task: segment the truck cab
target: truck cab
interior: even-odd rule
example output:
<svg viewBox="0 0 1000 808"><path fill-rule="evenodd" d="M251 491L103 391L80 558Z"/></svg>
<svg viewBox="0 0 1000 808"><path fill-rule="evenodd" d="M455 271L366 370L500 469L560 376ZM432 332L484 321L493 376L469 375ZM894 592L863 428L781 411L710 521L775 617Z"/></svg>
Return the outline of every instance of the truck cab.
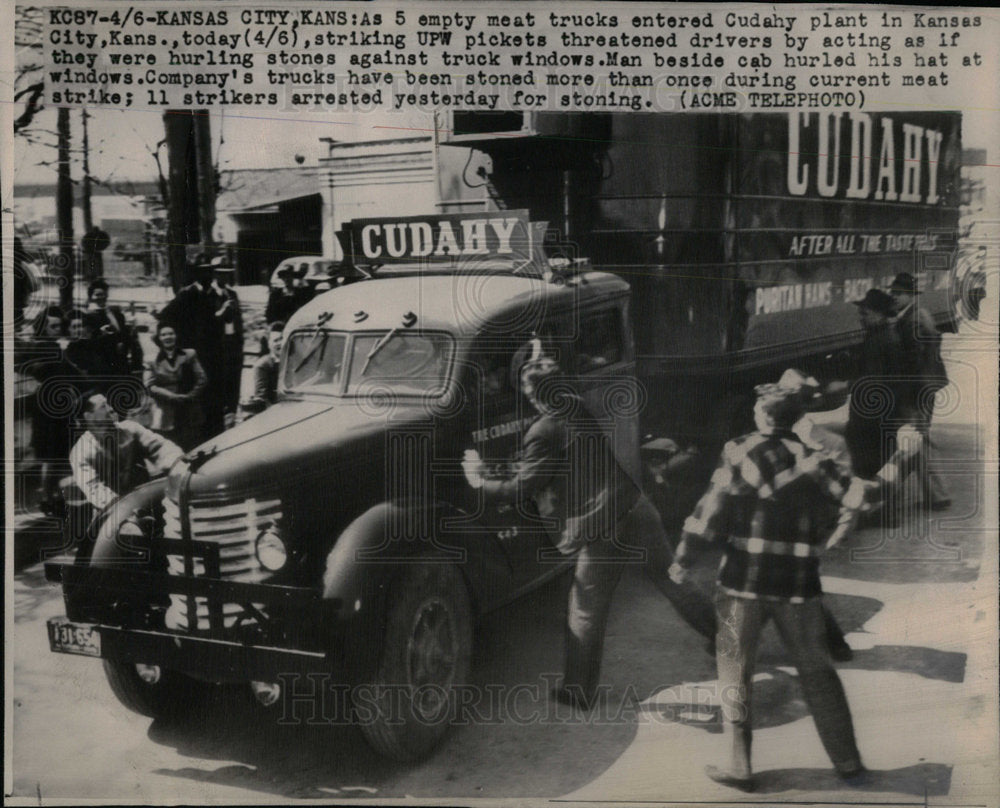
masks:
<svg viewBox="0 0 1000 808"><path fill-rule="evenodd" d="M206 443L177 462L167 476L119 497L95 522L72 564L48 564L48 576L63 585L68 617L49 621L52 650L101 657L113 692L131 709L154 716L188 707L192 694L215 683L248 682L262 702L277 702L296 676L322 674L350 688L355 719L376 751L404 761L427 753L442 734L467 672L476 616L501 607L564 570L571 561L556 552L550 526L528 505L489 507L465 481L460 462L472 449L499 474L512 462L535 413L519 391L519 371L534 340L558 358L594 415L606 419L625 467L638 474L638 414L642 395L635 381L628 284L616 276L586 270L554 275L535 245L525 256L487 263L462 256L432 265L383 265L368 278L318 296L286 325L277 404ZM523 214L507 217L526 227Z"/></svg>

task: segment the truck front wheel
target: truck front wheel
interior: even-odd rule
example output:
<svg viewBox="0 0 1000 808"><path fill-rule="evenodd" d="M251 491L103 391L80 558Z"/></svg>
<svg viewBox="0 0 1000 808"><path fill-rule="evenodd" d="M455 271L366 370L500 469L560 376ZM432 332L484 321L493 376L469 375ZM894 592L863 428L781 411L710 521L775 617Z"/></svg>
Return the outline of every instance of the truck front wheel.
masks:
<svg viewBox="0 0 1000 808"><path fill-rule="evenodd" d="M399 761L411 761L428 755L445 734L454 717L458 690L465 682L471 655L471 621L468 594L460 574L451 564L425 563L406 569L391 592L384 645L374 682L356 691L355 713L365 738L378 753Z"/></svg>
<svg viewBox="0 0 1000 808"><path fill-rule="evenodd" d="M135 663L104 659L103 664L106 677L113 693L124 706L137 713L154 718L180 715L193 709L197 701L194 696L206 686L177 672L150 665L137 666Z"/></svg>

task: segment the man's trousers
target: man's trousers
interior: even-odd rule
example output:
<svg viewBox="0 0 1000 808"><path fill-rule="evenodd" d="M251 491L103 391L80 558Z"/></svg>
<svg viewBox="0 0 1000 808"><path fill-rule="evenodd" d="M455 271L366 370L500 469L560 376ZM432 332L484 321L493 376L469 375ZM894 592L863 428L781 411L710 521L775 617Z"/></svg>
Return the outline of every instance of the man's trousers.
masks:
<svg viewBox="0 0 1000 808"><path fill-rule="evenodd" d="M752 685L758 641L766 617L773 621L798 672L805 699L825 749L838 772L853 773L861 767L851 716L842 685L827 651L821 598L811 598L802 603L735 597L720 591L716 600L718 627L716 645L718 676L724 726L731 743L731 772L743 778L751 774L750 764Z"/></svg>

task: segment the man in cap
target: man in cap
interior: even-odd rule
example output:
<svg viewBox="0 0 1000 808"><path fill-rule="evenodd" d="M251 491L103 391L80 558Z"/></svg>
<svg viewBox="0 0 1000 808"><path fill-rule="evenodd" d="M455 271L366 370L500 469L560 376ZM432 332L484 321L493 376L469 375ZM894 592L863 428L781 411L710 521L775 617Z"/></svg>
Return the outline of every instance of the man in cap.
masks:
<svg viewBox="0 0 1000 808"><path fill-rule="evenodd" d="M943 481L929 466L926 455L930 445L929 431L934 409L934 393L949 383L941 356L941 336L930 313L919 305L916 279L912 274L904 272L896 275L889 289L894 305L896 331L900 341L902 362L899 372L910 389L910 396L918 418L915 425L923 438L923 449L917 471L919 475L921 493L925 504L933 510L943 510L950 506L951 500Z"/></svg>
<svg viewBox="0 0 1000 808"><path fill-rule="evenodd" d="M773 619L797 669L804 694L824 746L840 777L853 783L864 773L846 697L826 646L818 559L824 543L823 502L840 502L843 509L860 508L864 498L864 485L843 472L830 457L806 447L791 429L804 413L800 392L772 384L758 386L754 417L757 430L726 443L710 486L685 524L670 575L681 583L696 559L703 540L724 542L725 553L718 575L716 652L724 731L730 747L727 767L706 766L706 774L716 782L746 791L754 790L751 762L751 690L759 635L766 620Z"/></svg>
<svg viewBox="0 0 1000 808"><path fill-rule="evenodd" d="M698 604L691 604L691 593L682 592L666 577L670 551L658 513L614 457L610 440L599 424L584 414L582 401L570 390L566 379L556 361L540 354L540 345L536 340L534 357L521 367L520 378L522 392L539 415L524 435L521 454L512 477L488 477L476 451L468 450L463 466L469 485L482 491L487 502L512 504L533 501L540 518L556 526L553 538L560 553L577 556L568 609L565 639L565 663L563 683L552 695L562 703L587 710L593 706L597 697L606 623L614 591L627 563L642 562L654 581L659 574L665 584L659 587L688 621L698 627L689 615L698 611ZM631 537L635 544L624 544L618 537ZM711 616L707 602L704 611Z"/></svg>

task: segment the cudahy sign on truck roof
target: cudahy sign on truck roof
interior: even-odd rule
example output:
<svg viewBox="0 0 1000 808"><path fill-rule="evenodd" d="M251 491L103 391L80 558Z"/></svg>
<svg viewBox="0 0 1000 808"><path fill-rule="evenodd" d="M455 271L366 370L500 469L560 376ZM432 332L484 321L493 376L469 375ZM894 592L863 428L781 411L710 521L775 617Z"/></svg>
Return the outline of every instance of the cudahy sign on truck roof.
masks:
<svg viewBox="0 0 1000 808"><path fill-rule="evenodd" d="M492 212L361 219L351 221L337 234L347 261L355 265L418 264L446 264L456 269L490 266L495 263L498 267L513 270L526 267L539 259L547 222L530 222L527 210L503 210Z"/></svg>

